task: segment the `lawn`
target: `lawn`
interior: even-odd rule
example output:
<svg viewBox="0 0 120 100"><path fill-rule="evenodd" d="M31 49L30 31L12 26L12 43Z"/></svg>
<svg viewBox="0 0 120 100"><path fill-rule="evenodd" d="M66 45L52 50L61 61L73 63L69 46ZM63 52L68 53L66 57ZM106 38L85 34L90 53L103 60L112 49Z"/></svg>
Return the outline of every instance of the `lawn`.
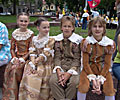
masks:
<svg viewBox="0 0 120 100"><path fill-rule="evenodd" d="M50 36L55 36L61 33L60 27L50 27ZM87 35L88 30L82 30L81 27L79 27L75 29L75 33L79 34L80 35L85 38ZM116 30L114 29L107 29L106 33L108 34L106 34L109 38L114 39L115 34ZM34 33L36 36L38 33L38 32L36 28L37 27L29 27ZM11 36L12 32L16 29L8 29L9 33L9 38L11 38Z"/></svg>
<svg viewBox="0 0 120 100"><path fill-rule="evenodd" d="M0 15L0 22L5 23L16 23L16 16L13 15L9 16L10 15L6 16ZM30 22L31 22L35 21L38 17L30 17ZM49 18L48 18L49 21L53 20Z"/></svg>
<svg viewBox="0 0 120 100"><path fill-rule="evenodd" d="M16 16L10 15L12 16L0 16L0 22L7 23L16 23ZM51 25L50 30L50 35L53 36L54 36L61 33L60 28L61 27L52 27ZM84 37L84 39L87 35L88 30L82 30L81 27L79 27L75 29L75 33L76 33ZM117 29L107 29L107 31L106 32L108 37L112 39L114 39L115 34L116 30ZM35 35L39 34L38 33L37 29L35 28L37 27L29 27L30 29L34 31ZM12 32L16 29L8 29L9 33L9 38L11 38L11 36ZM36 20L38 18L36 17L30 17L30 21L32 22ZM49 18L48 20L50 21L53 20Z"/></svg>

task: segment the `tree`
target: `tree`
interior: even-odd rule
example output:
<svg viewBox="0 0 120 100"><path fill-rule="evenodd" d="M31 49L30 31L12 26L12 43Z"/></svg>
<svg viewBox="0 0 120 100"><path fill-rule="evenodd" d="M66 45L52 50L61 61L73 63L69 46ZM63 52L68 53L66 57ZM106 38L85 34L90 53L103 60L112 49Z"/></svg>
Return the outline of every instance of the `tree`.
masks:
<svg viewBox="0 0 120 100"><path fill-rule="evenodd" d="M115 0L101 0L101 1L97 8L102 9L104 9L104 13L107 13L105 12L110 11L110 14L116 13L116 11L114 9L115 4Z"/></svg>

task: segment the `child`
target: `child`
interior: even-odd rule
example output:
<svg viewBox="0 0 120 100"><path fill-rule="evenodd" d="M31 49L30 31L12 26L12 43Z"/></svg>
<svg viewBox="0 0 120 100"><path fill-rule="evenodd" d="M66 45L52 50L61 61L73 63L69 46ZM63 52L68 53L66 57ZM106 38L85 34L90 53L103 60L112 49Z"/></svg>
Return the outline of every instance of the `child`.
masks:
<svg viewBox="0 0 120 100"><path fill-rule="evenodd" d="M39 33L38 35L33 37L32 42L32 46L29 48L30 60L25 66L23 77L20 85L19 96L19 100L51 100L53 99L50 93L50 89L48 83L50 76L52 72L52 65L54 54L53 45L54 47L54 39L49 37L49 32L50 26L49 22L45 19L44 18L40 18L34 23L37 27L37 29Z"/></svg>
<svg viewBox="0 0 120 100"><path fill-rule="evenodd" d="M77 99L80 100L85 100L86 96L86 94L88 91L90 87L91 84L93 89L92 92L97 94L100 95L103 91L105 95L105 100L114 100L115 90L113 86L113 82L111 74L109 71L109 70L111 66L111 58L112 54L108 51L112 51L114 45L114 51L115 49L115 43L110 39L106 36L105 37L106 31L106 23L104 19L100 17L95 17L97 18L93 18L89 23L88 32L88 37L85 39L87 40L89 44L87 46L86 52L83 52L83 69L80 75L80 81L78 89L79 90L77 95ZM83 39L81 46L84 45L84 41ZM103 85L103 90L102 88Z"/></svg>
<svg viewBox="0 0 120 100"><path fill-rule="evenodd" d="M61 29L63 33L59 34L55 39L56 40L55 42L54 51L55 49L54 63L55 63L52 76L51 77L49 83L50 81L50 85L52 92L53 97L57 100L63 100L67 99L71 100L75 98L76 94L77 87L79 80L80 61L80 44L83 38L80 36L74 33L73 33L75 29L75 21L74 17L70 16L64 16L61 21Z"/></svg>
<svg viewBox="0 0 120 100"><path fill-rule="evenodd" d="M18 95L19 85L22 77L24 66L28 57L29 51L28 53L29 49L29 48L31 44L32 38L34 34L33 35L33 31L31 31L31 30L27 28L29 23L29 16L28 14L23 12L24 13L20 13L17 17L17 23L19 26L19 28L15 30L12 34L11 45L11 49L12 59L11 61L6 68L4 76L5 77L3 92L3 100L9 99L14 100L18 100Z"/></svg>

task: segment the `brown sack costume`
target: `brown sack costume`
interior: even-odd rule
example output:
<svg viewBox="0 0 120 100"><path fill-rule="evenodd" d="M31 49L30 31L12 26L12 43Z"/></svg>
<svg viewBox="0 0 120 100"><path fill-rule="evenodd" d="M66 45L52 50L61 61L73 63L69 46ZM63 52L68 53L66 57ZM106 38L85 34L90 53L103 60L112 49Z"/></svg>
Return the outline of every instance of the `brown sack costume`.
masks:
<svg viewBox="0 0 120 100"><path fill-rule="evenodd" d="M115 94L115 89L114 89L112 77L110 72L109 71L109 70L111 66L111 58L112 54L108 52L112 50L111 49L115 50L115 43L110 39L105 36L103 38L100 42L96 42L92 43L90 40L94 41L94 37L91 36L90 38L89 36L85 39L87 39L87 42L88 40L90 44L87 45L87 49L86 52L83 52L83 69L80 75L80 80L79 87L78 89L80 93L87 93L90 87L90 82L92 78L96 78L94 76L98 77L101 81L101 83L104 79L103 86L103 91L105 94L105 96L114 96ZM84 41L83 39L81 46L84 45ZM113 47L114 44L114 49Z"/></svg>

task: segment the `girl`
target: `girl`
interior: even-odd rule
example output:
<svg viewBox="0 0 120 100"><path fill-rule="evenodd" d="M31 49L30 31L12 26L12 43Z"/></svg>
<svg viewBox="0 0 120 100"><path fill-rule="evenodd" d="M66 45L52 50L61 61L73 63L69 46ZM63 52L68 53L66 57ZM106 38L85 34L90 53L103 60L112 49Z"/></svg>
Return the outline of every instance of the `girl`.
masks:
<svg viewBox="0 0 120 100"><path fill-rule="evenodd" d="M80 100L85 100L86 96L86 94L88 91L91 84L92 84L92 88L93 88L92 92L98 94L98 95L102 93L102 91L104 92L105 96L105 100L114 100L115 90L113 86L113 82L111 74L109 71L109 70L111 66L111 58L112 54L108 51L112 51L114 45L114 51L115 49L115 44L112 40L105 36L106 32L106 24L105 20L100 17L97 17L93 19L89 22L88 33L88 37L85 39L87 40L89 44L87 46L86 52L83 52L83 69L80 75L80 81L78 89L79 90L77 95L77 99ZM84 41L83 39L81 46L84 45ZM103 90L102 88L103 85Z"/></svg>
<svg viewBox="0 0 120 100"><path fill-rule="evenodd" d="M49 37L49 33L50 25L48 21L47 20L43 18L40 18L34 23L37 27L37 29L39 33L38 35L33 37L32 42L32 46L29 48L30 60L25 66L23 77L20 85L19 94L19 100L52 100L53 98L51 97L50 90L48 83L52 70L53 59L52 59L54 55L54 51L53 49L54 43L54 39Z"/></svg>
<svg viewBox="0 0 120 100"><path fill-rule="evenodd" d="M31 31L31 30L27 28L29 23L29 15L26 13L20 13L17 17L17 23L19 26L19 28L15 30L12 34L11 45L11 49L12 59L11 61L6 68L4 76L5 77L3 92L3 100L10 100L8 99L14 100L18 100L18 95L19 85L21 80L24 67L25 64L27 59L28 59L29 49L33 35L33 31Z"/></svg>
<svg viewBox="0 0 120 100"><path fill-rule="evenodd" d="M50 85L52 92L53 97L57 100L71 100L75 98L77 87L79 80L80 61L80 43L83 38L80 36L74 33L75 27L75 21L74 17L70 16L63 16L61 22L61 29L63 33L59 34L55 39L56 40L54 48L55 52L54 60L55 66L53 70L53 73L50 79Z"/></svg>

